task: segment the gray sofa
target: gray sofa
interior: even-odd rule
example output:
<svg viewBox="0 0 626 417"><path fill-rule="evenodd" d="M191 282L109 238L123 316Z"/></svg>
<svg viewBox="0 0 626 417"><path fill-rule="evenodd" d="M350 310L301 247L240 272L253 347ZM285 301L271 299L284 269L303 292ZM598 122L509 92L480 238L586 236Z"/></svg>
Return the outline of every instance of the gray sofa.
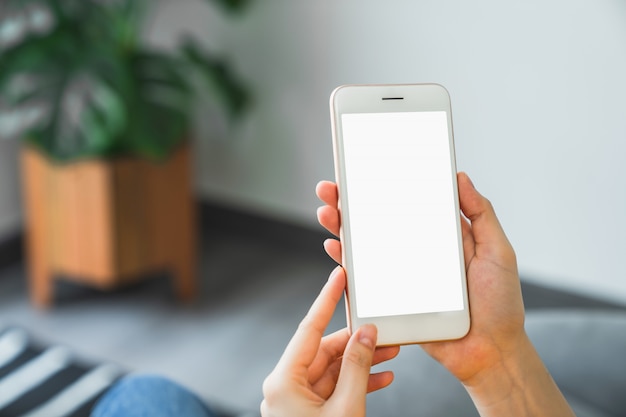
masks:
<svg viewBox="0 0 626 417"><path fill-rule="evenodd" d="M611 417L626 416L626 311L564 310L533 310L527 314L526 326L529 336L578 417ZM394 371L397 378L390 388L368 395L368 417L461 417L479 416L462 386L444 369L417 346L408 346L403 348L398 358L383 366Z"/></svg>

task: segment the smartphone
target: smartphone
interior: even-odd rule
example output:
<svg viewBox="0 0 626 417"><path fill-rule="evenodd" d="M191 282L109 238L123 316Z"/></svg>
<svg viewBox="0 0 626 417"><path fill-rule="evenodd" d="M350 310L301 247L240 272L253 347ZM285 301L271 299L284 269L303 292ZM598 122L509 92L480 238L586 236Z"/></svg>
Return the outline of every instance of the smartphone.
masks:
<svg viewBox="0 0 626 417"><path fill-rule="evenodd" d="M376 324L378 331L378 345L399 345L462 338L470 329L470 319L463 251L450 99L447 89L438 84L406 84L402 85L344 85L335 89L330 97L331 119L336 181L338 186L343 266L347 274L346 303L348 327L355 329L366 323Z"/></svg>

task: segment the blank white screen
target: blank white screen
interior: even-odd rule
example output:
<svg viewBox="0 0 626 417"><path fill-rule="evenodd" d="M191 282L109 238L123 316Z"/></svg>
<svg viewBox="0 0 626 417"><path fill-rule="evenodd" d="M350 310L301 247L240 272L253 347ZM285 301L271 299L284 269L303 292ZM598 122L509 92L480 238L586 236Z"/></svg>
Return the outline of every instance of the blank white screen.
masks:
<svg viewBox="0 0 626 417"><path fill-rule="evenodd" d="M342 114L343 146L345 161L345 184L347 193L352 265L354 277L357 315L362 318L463 310L462 281L457 231L457 213L455 208L446 111L431 112L368 113Z"/></svg>

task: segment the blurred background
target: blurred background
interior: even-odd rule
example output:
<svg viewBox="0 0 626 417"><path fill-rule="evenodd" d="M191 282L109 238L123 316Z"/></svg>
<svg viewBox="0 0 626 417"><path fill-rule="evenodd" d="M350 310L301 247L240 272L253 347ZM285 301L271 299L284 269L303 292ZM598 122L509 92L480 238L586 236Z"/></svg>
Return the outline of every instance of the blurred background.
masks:
<svg viewBox="0 0 626 417"><path fill-rule="evenodd" d="M11 130L13 113L7 102L0 107L0 183L0 246L7 260L0 274L0 324L24 325L46 340L69 344L86 354L120 363L128 370L153 370L173 376L219 402L251 410L260 400L260 384L333 264L320 253L324 234L316 224L315 183L334 177L328 103L329 95L336 86L349 83L401 83L436 82L444 85L451 94L458 169L468 172L479 190L492 202L517 253L520 272L527 288L542 288L554 299L579 299L620 308L626 307L626 277L622 263L626 252L626 40L626 2L615 0L495 1L389 1L295 2L284 0L250 1L234 13L217 3L198 0L147 1L146 17L139 33L142 43L158 50L173 51L187 33L228 67L233 83L245 92L245 105L235 118L228 115L233 103L219 99L220 77L212 77L213 86L188 108L193 200L199 203L197 270L200 284L195 304L178 304L164 295L169 292L159 279L102 295L64 287L53 307L42 312L29 304L22 263L27 259L14 249L23 239L26 220L20 170L20 152L25 142ZM238 360L248 376L216 376L217 370L208 365L205 373L198 371L198 358L184 366L174 356L205 356L200 362ZM153 317L137 333L126 320L144 315ZM145 340L124 345L121 340L143 334ZM255 343L256 354L243 350L241 343ZM7 43L12 31L3 26L0 35ZM97 320L98 336L93 337L93 320ZM230 316L233 322L210 322ZM343 315L333 325L342 326ZM200 341L188 339L202 333Z"/></svg>
<svg viewBox="0 0 626 417"><path fill-rule="evenodd" d="M626 302L626 282L621 271L622 254L626 252L626 166L622 163L626 136L626 32L626 6L621 1L535 1L504 4L497 1L462 2L402 1L383 3L346 1L339 4L294 4L280 1L254 6L241 22L207 24L205 30L216 29L221 45L238 63L243 77L252 81L259 101L234 142L204 141L199 156L198 190L203 194L301 224L314 225L313 209L318 205L311 190L318 179L333 178L327 98L334 87L346 83L439 82L449 89L452 99L458 169L468 171L481 191L491 199L518 254L521 273L530 280L622 302ZM183 17L182 8L176 7L181 27L196 21Z"/></svg>

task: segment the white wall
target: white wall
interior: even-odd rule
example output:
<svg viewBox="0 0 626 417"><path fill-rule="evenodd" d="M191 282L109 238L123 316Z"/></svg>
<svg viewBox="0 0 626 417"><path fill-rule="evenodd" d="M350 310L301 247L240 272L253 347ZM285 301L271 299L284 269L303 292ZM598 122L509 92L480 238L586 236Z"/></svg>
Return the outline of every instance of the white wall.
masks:
<svg viewBox="0 0 626 417"><path fill-rule="evenodd" d="M212 46L228 55L254 90L257 104L242 126L230 131L222 128L212 131L202 111L204 138L198 145L198 189L206 196L283 219L314 226L317 203L312 191L317 180L333 176L327 97L335 86L345 83L438 81L448 87L452 96L459 169L468 171L481 191L492 200L517 251L522 275L542 283L626 303L626 275L621 263L626 253L626 5L622 0L572 0L505 2L495 0L455 1L387 1L295 2L287 0L256 1L241 19L231 20L218 13L206 13L197 0L162 2L161 16L155 24L154 38L165 43L168 35L186 27L206 36Z"/></svg>

